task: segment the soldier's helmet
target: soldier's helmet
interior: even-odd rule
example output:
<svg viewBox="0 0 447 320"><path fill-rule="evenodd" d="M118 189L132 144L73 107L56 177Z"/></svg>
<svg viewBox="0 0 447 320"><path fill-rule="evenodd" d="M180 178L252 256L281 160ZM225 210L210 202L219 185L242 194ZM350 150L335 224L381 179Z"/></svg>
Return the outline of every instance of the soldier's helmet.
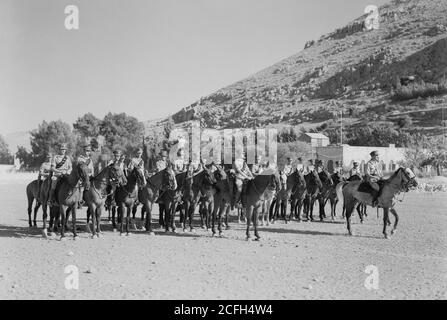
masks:
<svg viewBox="0 0 447 320"><path fill-rule="evenodd" d="M380 155L378 154L380 153L376 150L375 150L371 152L370 155L371 157L376 156Z"/></svg>
<svg viewBox="0 0 447 320"><path fill-rule="evenodd" d="M355 161L353 163L354 166L358 166L359 164L359 162Z"/></svg>
<svg viewBox="0 0 447 320"><path fill-rule="evenodd" d="M59 146L60 150L67 150L67 143L61 143Z"/></svg>

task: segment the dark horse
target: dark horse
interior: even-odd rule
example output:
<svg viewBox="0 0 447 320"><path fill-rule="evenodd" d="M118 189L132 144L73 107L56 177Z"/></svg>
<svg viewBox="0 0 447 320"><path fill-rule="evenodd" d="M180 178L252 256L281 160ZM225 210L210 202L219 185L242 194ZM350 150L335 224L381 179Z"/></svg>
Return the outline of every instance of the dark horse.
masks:
<svg viewBox="0 0 447 320"><path fill-rule="evenodd" d="M166 190L174 190L176 185L175 178L172 170L165 170L160 171L149 177L146 172L146 186L139 191L138 196L139 201L142 205L142 212L146 212L145 223L145 229L149 234L154 235L152 224L152 211L153 205L157 200L159 198L160 192L164 192Z"/></svg>
<svg viewBox="0 0 447 320"><path fill-rule="evenodd" d="M56 187L55 192L57 203L59 209L58 214L61 220L61 240L64 240L65 236L66 221L70 212L72 215L72 228L74 239L77 239L76 215L78 204L82 197L82 183L87 189L90 185L88 174L88 167L83 163L74 163L72 172L67 176L61 177ZM54 229L54 225L50 221L50 225L52 224ZM44 228L44 237L46 232ZM44 226L45 224L45 218L44 220Z"/></svg>
<svg viewBox="0 0 447 320"><path fill-rule="evenodd" d="M200 173L196 175L196 180L193 182L200 188L200 215L202 223L202 227L203 229L205 219L205 226L208 231L211 226L211 218L215 208L214 203L217 190L215 186L217 182L216 178L214 174L210 168L205 167ZM212 234L215 235L215 229Z"/></svg>
<svg viewBox="0 0 447 320"><path fill-rule="evenodd" d="M281 209L281 213L280 216L284 219L286 223L292 219L293 215L293 204L291 207L290 213L287 218L287 207L288 203L292 196L294 192L303 181L304 177L301 176L299 172L295 170L292 174L288 175L285 180L282 175L280 179L281 183L281 190L277 194L276 198L272 204L271 211L273 211L272 218L272 224L278 217L279 213L279 209Z"/></svg>
<svg viewBox="0 0 447 320"><path fill-rule="evenodd" d="M306 189L306 194L304 202L304 212L306 216L307 221L313 221L313 210L315 202L319 195L320 191L323 186L318 174L313 170L305 176L306 185L307 191Z"/></svg>
<svg viewBox="0 0 447 320"><path fill-rule="evenodd" d="M381 194L378 199L379 208L382 207L384 211L383 224L383 233L386 239L388 236L386 229L388 222L388 213L391 212L395 218L395 222L391 234L395 234L397 227L399 218L394 206L396 201L395 196L399 193L409 191L410 188L418 186L414 173L408 168L399 168L392 176L383 182ZM373 201L373 197L370 192L363 191L363 181L341 182L337 188L337 195L339 199L343 198L346 209L346 218L349 235L353 235L351 227L350 219L355 206L358 202L371 206Z"/></svg>
<svg viewBox="0 0 447 320"><path fill-rule="evenodd" d="M295 185L291 195L291 211L290 215L291 217L295 217L300 223L301 219L301 211L307 191L307 186L306 181L303 174L301 172L295 171L294 175L295 174L297 175L298 183Z"/></svg>
<svg viewBox="0 0 447 320"><path fill-rule="evenodd" d="M326 217L325 212L325 208L327 201L328 201L332 190L335 186L331 176L329 172L328 171L323 169L322 171L318 173L320 179L322 183L318 197L319 207L319 217L321 222Z"/></svg>
<svg viewBox="0 0 447 320"><path fill-rule="evenodd" d="M39 193L39 181L35 180L29 183L26 188L26 191L28 203L28 209L29 227L37 227L36 219L38 210L42 204L43 215L47 218L47 210L48 194L51 182L51 177L48 178L41 182L41 187ZM35 199L34 216L33 222L31 219L32 206Z"/></svg>
<svg viewBox="0 0 447 320"><path fill-rule="evenodd" d="M214 176L216 180L215 188L216 192L214 196L214 206L212 216L212 232L214 237L216 232L215 229L216 217L217 219L219 236L223 236L222 225L222 214L225 213L226 225L226 229L229 230L228 220L229 212L231 208L232 196L232 190L230 186L231 180L230 182L229 177L225 171L221 166L217 165L216 168L218 169L214 172Z"/></svg>
<svg viewBox="0 0 447 320"><path fill-rule="evenodd" d="M184 214L181 220L183 231L186 231L188 222L189 224L190 231L194 231L193 222L193 218L195 210L197 206L202 195L200 185L202 176L198 176L201 174L194 175L192 171L189 168L188 171L183 173L185 175L182 188L183 188L182 196L183 204L183 210Z"/></svg>
<svg viewBox="0 0 447 320"><path fill-rule="evenodd" d="M262 210L264 204L267 197L270 197L271 192L278 192L281 187L278 174L264 175L261 174L256 176L253 180L248 181L245 189L245 193L241 195L243 206L247 209L247 221L246 236L247 240L251 240L250 229L250 225L252 220L253 220L255 240L260 240L261 238L259 235L257 228L259 211Z"/></svg>
<svg viewBox="0 0 447 320"><path fill-rule="evenodd" d="M113 164L106 167L94 177L92 178L90 187L85 189L84 194L84 199L88 205L87 216L87 232L92 232L92 238L98 237L101 232L100 225L101 217L108 194L107 191L111 185L112 192L118 186L127 184L127 180L122 170L119 165ZM92 221L93 231L90 230L89 222L89 215L92 214Z"/></svg>
<svg viewBox="0 0 447 320"><path fill-rule="evenodd" d="M130 173L127 178L127 184L122 186L118 187L115 192L115 202L116 202L121 223L120 228L120 234L123 235L124 222L126 225L126 235L129 235L130 214L136 201L138 197L138 189L146 185L145 174L143 170L135 166ZM114 216L113 215L112 220L114 229L116 228ZM124 221L124 214L126 210L126 217Z"/></svg>

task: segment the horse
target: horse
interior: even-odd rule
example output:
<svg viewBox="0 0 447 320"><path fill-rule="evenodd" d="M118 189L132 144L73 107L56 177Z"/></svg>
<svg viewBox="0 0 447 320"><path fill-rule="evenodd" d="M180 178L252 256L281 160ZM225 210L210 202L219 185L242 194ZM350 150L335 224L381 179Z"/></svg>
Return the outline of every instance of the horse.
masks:
<svg viewBox="0 0 447 320"><path fill-rule="evenodd" d="M26 188L26 192L28 203L28 209L29 227L37 227L36 221L38 209L42 206L43 214L46 219L47 215L47 211L48 195L49 189L51 185L51 178L49 177L41 182L40 193L39 190L39 180L34 180L28 184ZM34 219L31 221L32 210L32 206L35 199L34 215Z"/></svg>
<svg viewBox="0 0 447 320"><path fill-rule="evenodd" d="M261 174L262 175L258 175L253 179L248 181L245 190L241 197L243 205L246 209L247 215L246 240L251 240L250 229L251 221L253 218L254 232L256 241L258 241L262 238L259 235L257 228L258 220L258 215L259 211L262 207L265 201L266 197L269 197L271 193L279 191L281 186L278 175L276 174L265 175Z"/></svg>
<svg viewBox="0 0 447 320"><path fill-rule="evenodd" d="M356 210L359 216L361 224L362 222L363 224L364 219L367 215L367 206L361 203L358 203ZM349 182L352 181L357 181L362 180L362 179L361 175L355 174L345 180ZM338 202L337 191L337 186L343 181L339 181L341 182L337 183L335 188L334 189L335 197L334 201L336 206ZM346 210L344 204L343 205L342 214L342 218L345 218L345 212ZM335 214L335 207L334 209L334 216Z"/></svg>
<svg viewBox="0 0 447 320"><path fill-rule="evenodd" d="M175 220L175 212L179 198L181 195L181 189L179 189L177 181L177 177L172 169L169 165L165 170L170 175L174 177L172 182L173 184L172 188L168 188L161 193L157 201L161 202L160 203L160 219L159 217L160 226L165 228L165 232L169 232L169 228L171 228L172 232L176 233ZM165 214L164 220L162 214L161 209L162 207Z"/></svg>
<svg viewBox="0 0 447 320"><path fill-rule="evenodd" d="M138 195L138 199L142 206L142 218L144 211L146 213L145 220L145 227L147 233L148 231L150 235L154 235L152 227L152 212L153 204L156 202L160 195L160 191L163 192L166 190L172 190L176 187L175 177L172 170L165 170L160 171L149 177L146 171L146 185L139 191Z"/></svg>
<svg viewBox="0 0 447 320"><path fill-rule="evenodd" d="M322 171L318 173L318 175L322 183L318 197L319 207L319 217L321 222L325 217L326 219L325 211L324 209L328 200L329 200L330 194L334 186L334 183L329 172L323 169Z"/></svg>
<svg viewBox="0 0 447 320"><path fill-rule="evenodd" d="M88 206L87 215L87 232L92 234L92 238L98 238L101 233L100 225L101 217L108 194L107 192L108 186L112 186L112 191L118 186L127 184L127 180L120 166L116 164L107 166L91 179L90 187L85 189L84 194L84 199ZM92 223L93 231L90 230L89 222L89 215L92 214Z"/></svg>
<svg viewBox="0 0 447 320"><path fill-rule="evenodd" d="M391 232L392 235L396 233L399 217L394 207L396 202L394 198L398 194L402 192L407 192L418 184L415 176L411 169L402 167L397 170L387 179L383 181L381 193L378 199L378 206L383 208L384 212L383 223L383 235L387 240L389 237L386 230L389 211L393 214L395 220L393 228ZM360 202L366 205L372 206L373 196L368 192L363 190L364 182L360 181L353 181L349 182L343 182L343 185L337 190L339 191L337 195L339 199L343 198L346 209L346 216L348 233L352 236L353 234L350 221L351 216L356 204Z"/></svg>
<svg viewBox="0 0 447 320"><path fill-rule="evenodd" d="M212 216L212 229L213 237L215 234L215 221L217 216L219 236L223 237L222 224L222 215L225 211L226 221L226 229L229 230L228 220L229 212L231 208L232 196L232 190L229 183L231 183L227 174L223 168L217 165L214 174L216 181L215 187L217 191L214 196L214 206Z"/></svg>
<svg viewBox="0 0 447 320"><path fill-rule="evenodd" d="M215 185L217 182L216 178L214 174L210 168L204 167L202 171L196 175L196 180L193 182L199 187L200 191L200 196L199 200L200 202L200 206L199 210L201 218L203 229L203 222L205 219L205 224L207 232L211 227L211 219L214 209L214 198L217 191ZM215 234L215 230L211 232L213 232L213 236Z"/></svg>
<svg viewBox="0 0 447 320"><path fill-rule="evenodd" d="M298 182L292 191L290 198L291 198L291 210L290 217L295 217L300 223L301 219L301 208L302 208L307 191L307 188L306 181L303 174L297 171L296 170L294 174L298 175L297 176Z"/></svg>
<svg viewBox="0 0 447 320"><path fill-rule="evenodd" d="M306 194L304 202L304 212L306 216L307 221L313 221L313 210L315 202L319 196L320 190L323 186L318 174L313 170L306 175L305 174L306 188Z"/></svg>
<svg viewBox="0 0 447 320"><path fill-rule="evenodd" d="M124 221L124 213L126 209L126 216L125 220L126 228L126 235L130 235L129 229L130 219L130 215L134 205L138 197L138 189L144 187L146 183L145 175L142 169L134 167L127 177L127 184L121 186L116 189L115 194L115 201L117 205L119 214L121 218L120 235L123 235ZM115 220L113 216L113 223L115 229Z"/></svg>
<svg viewBox="0 0 447 320"><path fill-rule="evenodd" d="M332 221L334 221L336 216L336 208L338 201L336 191L336 187L340 182L344 182L345 180L343 176L338 172L334 172L331 176L332 182L333 180L333 185L330 190L328 197L330 202L331 208L331 217Z"/></svg>
<svg viewBox="0 0 447 320"><path fill-rule="evenodd" d="M280 175L280 179L281 187L280 191L277 192L276 198L272 203L271 209L275 211L272 215L272 223L274 223L276 217L277 218L279 213L279 209L281 209L281 218L282 216L287 224L291 220L293 213L292 206L288 219L287 216L287 206L290 199L293 191L300 182L300 175L296 170L291 174L285 177L285 180L283 175Z"/></svg>
<svg viewBox="0 0 447 320"><path fill-rule="evenodd" d="M70 174L65 176L62 176L56 186L55 191L56 199L57 201L55 206L59 208L57 213L61 220L60 240L64 240L65 238L66 221L68 221L69 214L72 213L72 230L75 241L77 238L76 215L78 204L82 197L82 183L87 189L90 185L89 176L88 178L89 169L85 163L74 163L73 168ZM46 238L46 229L44 229L44 235ZM54 226L50 221L53 230L54 232Z"/></svg>

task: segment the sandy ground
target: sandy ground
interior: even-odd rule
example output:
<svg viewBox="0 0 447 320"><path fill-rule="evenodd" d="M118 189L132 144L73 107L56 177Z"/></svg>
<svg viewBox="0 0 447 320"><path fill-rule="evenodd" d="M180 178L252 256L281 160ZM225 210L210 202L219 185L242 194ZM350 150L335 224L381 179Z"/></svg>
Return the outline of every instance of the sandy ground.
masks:
<svg viewBox="0 0 447 320"><path fill-rule="evenodd" d="M0 299L241 299L447 299L447 193L410 193L396 208L401 218L397 234L387 241L381 235L381 219L377 220L376 211L369 207L366 222L361 225L357 216L353 219L356 236L348 237L345 224L340 218L335 222L293 223L286 225L282 220L270 227L260 227L262 242L245 242L245 227L232 217L231 230L226 231L224 238L213 238L210 233L198 228L196 234L179 232L175 234L158 231L154 237L137 230L130 237L122 237L112 231L108 221L103 222L104 237L91 240L86 232L81 232L79 240L73 241L71 236L64 242L58 241L58 237L43 240L39 229L28 229L25 188L27 181L16 179L0 182L0 196L2 207L0 217ZM67 290L64 285L67 275L63 272L68 265L75 265L79 272L79 289ZM364 284L369 275L364 271L369 264L376 266L379 273L379 289L368 290ZM85 223L85 209L78 216L83 230ZM42 227L40 210L38 226Z"/></svg>

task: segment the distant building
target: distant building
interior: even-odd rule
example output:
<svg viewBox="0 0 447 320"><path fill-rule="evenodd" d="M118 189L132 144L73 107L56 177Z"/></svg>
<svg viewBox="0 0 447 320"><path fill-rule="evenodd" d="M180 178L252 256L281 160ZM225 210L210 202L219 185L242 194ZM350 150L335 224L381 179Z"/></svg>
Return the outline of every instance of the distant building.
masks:
<svg viewBox="0 0 447 320"><path fill-rule="evenodd" d="M310 144L312 148L320 147L324 147L328 146L330 142L328 137L320 133L304 133L297 139L300 141L306 142L306 143Z"/></svg>
<svg viewBox="0 0 447 320"><path fill-rule="evenodd" d="M366 163L371 159L370 152L377 149L379 153L379 159L382 166L382 171L387 172L396 171L399 167L398 162L404 159L405 148L396 148L393 143L388 147L351 146L344 144L335 146L317 147L316 150L316 157L321 160L329 172L333 172L335 161L341 162L345 171L349 170L353 165L354 160L355 161L359 162L359 167L362 173L365 173Z"/></svg>

